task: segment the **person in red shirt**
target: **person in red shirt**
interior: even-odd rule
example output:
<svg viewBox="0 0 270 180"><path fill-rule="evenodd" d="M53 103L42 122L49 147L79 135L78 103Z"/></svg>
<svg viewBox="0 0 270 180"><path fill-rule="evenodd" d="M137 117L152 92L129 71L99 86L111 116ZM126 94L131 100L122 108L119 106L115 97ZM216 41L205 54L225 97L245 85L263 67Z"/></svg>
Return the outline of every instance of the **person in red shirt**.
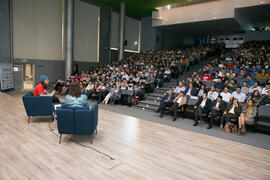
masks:
<svg viewBox="0 0 270 180"><path fill-rule="evenodd" d="M203 76L201 78L202 81L211 81L211 76L207 74L209 73L205 72Z"/></svg>
<svg viewBox="0 0 270 180"><path fill-rule="evenodd" d="M49 81L47 76L45 75L41 75L40 77L40 81L36 86L34 90L34 96L53 96L55 93L55 91L51 91L53 92L49 94L47 92L47 88Z"/></svg>
<svg viewBox="0 0 270 180"><path fill-rule="evenodd" d="M232 68L235 66L232 64L232 61L229 61L227 65L227 68L231 69Z"/></svg>

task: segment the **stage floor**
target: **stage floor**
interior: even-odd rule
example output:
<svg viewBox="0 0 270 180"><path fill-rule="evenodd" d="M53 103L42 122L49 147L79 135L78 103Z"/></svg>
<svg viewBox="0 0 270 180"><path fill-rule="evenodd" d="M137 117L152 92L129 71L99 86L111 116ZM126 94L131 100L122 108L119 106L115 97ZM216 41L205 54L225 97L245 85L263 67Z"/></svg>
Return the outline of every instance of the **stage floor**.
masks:
<svg viewBox="0 0 270 180"><path fill-rule="evenodd" d="M30 124L27 124L27 117L22 102L20 98L16 98L0 92L0 179L103 179L198 179L270 179L270 151L263 149L226 140L180 129L104 110L99 109L99 116L98 133L94 139L92 146L89 137L85 136L75 136L65 135L61 144L58 144L59 137L57 132L56 125L52 123L52 129L49 128L48 123L49 118L35 118L31 120Z"/></svg>

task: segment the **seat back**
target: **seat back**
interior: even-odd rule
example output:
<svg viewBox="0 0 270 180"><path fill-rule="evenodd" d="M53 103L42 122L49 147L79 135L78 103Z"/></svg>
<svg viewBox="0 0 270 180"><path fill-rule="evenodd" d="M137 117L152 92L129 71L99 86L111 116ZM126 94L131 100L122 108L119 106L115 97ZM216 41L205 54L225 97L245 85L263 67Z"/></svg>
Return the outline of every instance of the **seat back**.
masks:
<svg viewBox="0 0 270 180"><path fill-rule="evenodd" d="M187 105L191 106L195 106L198 101L199 98L195 96L192 96L188 98Z"/></svg>
<svg viewBox="0 0 270 180"><path fill-rule="evenodd" d="M88 134L93 134L93 133L97 127L98 119L98 106L99 105L95 104L90 111L88 108L59 108L57 111L58 130L60 134L81 134L79 135Z"/></svg>
<svg viewBox="0 0 270 180"><path fill-rule="evenodd" d="M33 96L33 94L32 92L28 92L22 97L23 103L28 117L29 116L51 116L53 111L53 97L51 96Z"/></svg>
<svg viewBox="0 0 270 180"><path fill-rule="evenodd" d="M57 114L57 118L58 132L61 134L75 134L74 114L73 109L65 108L58 108L56 112Z"/></svg>
<svg viewBox="0 0 270 180"><path fill-rule="evenodd" d="M269 106L261 105L260 107L259 105L258 112L258 117L270 117L269 111L270 113L270 107Z"/></svg>

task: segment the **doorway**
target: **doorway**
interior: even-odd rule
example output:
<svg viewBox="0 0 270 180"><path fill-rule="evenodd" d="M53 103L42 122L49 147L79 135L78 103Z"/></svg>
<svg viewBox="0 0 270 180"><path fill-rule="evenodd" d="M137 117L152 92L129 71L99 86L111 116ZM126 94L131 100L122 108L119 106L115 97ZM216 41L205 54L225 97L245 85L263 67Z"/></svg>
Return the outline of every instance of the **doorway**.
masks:
<svg viewBox="0 0 270 180"><path fill-rule="evenodd" d="M34 71L33 66L34 68L33 64L23 64L23 85L24 89L33 89L33 79Z"/></svg>

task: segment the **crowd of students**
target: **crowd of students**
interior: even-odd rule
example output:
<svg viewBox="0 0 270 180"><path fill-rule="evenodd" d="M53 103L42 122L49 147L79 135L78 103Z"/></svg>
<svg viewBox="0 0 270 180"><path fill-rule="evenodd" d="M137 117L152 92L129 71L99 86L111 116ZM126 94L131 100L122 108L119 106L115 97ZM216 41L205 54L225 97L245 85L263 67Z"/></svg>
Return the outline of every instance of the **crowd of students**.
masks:
<svg viewBox="0 0 270 180"><path fill-rule="evenodd" d="M162 87L164 83L172 78L176 78L188 70L191 65L199 63L207 56L207 52L213 51L216 46L212 46L186 47L179 49L159 51L149 51L144 53L136 54L132 56L124 58L122 61L99 66L89 70L83 71L79 74L77 65L73 63L73 74L66 82L61 78L57 81L55 89L62 95L67 95L69 91L69 85L74 82L79 83L82 90L90 99L97 99L98 103L109 104L113 106L117 103L125 104L130 106L140 100L144 99L145 93L150 93L156 88Z"/></svg>
<svg viewBox="0 0 270 180"><path fill-rule="evenodd" d="M257 107L261 105L270 106L270 82L269 78L270 50L270 42L264 41L262 42L252 41L244 44L239 47L228 52L226 54L214 59L212 62L203 67L202 73L194 72L192 76L187 78L186 82L179 82L179 85L175 88L169 91L160 102L160 117L162 118L167 106L169 112L173 114L173 121L175 121L177 117L177 111L183 111L189 99L197 99L197 103L193 106L195 114L194 122L194 126L198 126L198 119L202 120L204 116L210 117L208 129L212 128L213 122L217 119L222 131L231 132L229 127L231 119L236 119L238 123L237 125L238 129L237 134L240 135L246 133L245 123L254 121L254 118L257 113Z"/></svg>

